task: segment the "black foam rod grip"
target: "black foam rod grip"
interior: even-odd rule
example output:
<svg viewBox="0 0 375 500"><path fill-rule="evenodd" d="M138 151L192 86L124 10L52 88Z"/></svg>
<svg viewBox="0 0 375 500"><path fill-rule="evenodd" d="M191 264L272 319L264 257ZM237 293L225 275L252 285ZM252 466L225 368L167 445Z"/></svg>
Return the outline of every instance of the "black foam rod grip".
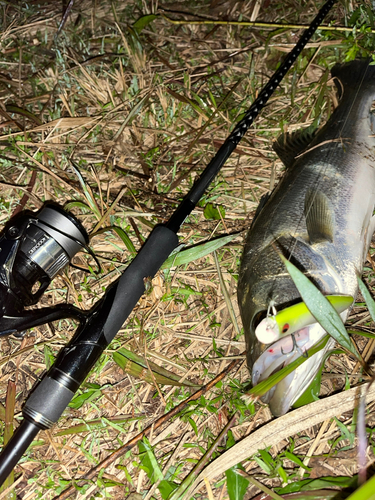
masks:
<svg viewBox="0 0 375 500"><path fill-rule="evenodd" d="M113 339L133 309L139 299L145 291L145 279L153 277L166 259L179 242L175 233L164 226L159 226L154 229L136 257L128 267L118 281L108 288L104 296L80 325L70 342L60 352L55 362L47 374L30 395L23 409L23 413L26 418L43 428L50 428L59 418L79 387L83 382L104 350Z"/></svg>
<svg viewBox="0 0 375 500"><path fill-rule="evenodd" d="M104 326L104 335L107 342L110 343L124 322L130 314L138 301L145 291L145 279L153 277L170 254L178 245L178 238L175 232L164 226L156 226L146 242L134 260L125 271L117 283L116 292L111 309Z"/></svg>

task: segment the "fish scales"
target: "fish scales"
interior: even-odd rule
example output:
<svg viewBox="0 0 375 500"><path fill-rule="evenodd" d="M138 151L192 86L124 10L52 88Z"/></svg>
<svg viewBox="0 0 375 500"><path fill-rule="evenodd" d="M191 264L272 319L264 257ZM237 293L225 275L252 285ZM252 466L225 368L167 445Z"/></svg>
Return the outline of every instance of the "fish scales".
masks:
<svg viewBox="0 0 375 500"><path fill-rule="evenodd" d="M375 66L370 66L368 60L357 60L346 64L334 66L331 72L341 96L339 104L326 124L315 134L310 142L306 141L302 132L280 139L274 148L284 160L286 168L285 173L253 221L246 239L239 273L238 298L244 329L247 348L247 360L250 371L267 346L259 342L255 335L255 328L272 303L278 311L301 300L300 295L278 255L280 251L308 276L325 295L340 294L356 296L358 290L357 276L361 275L364 263L375 227L373 214L375 199L375 140L373 136L371 106L375 98ZM284 383L280 383L275 390L264 398L276 416L285 413L304 391L315 376L326 351L332 347L332 338L325 348L298 368ZM315 342L325 334L324 330L314 327ZM253 379L259 379L262 363L257 363L257 373L252 373ZM291 160L291 152L297 154L298 158ZM341 318L346 319L348 311Z"/></svg>

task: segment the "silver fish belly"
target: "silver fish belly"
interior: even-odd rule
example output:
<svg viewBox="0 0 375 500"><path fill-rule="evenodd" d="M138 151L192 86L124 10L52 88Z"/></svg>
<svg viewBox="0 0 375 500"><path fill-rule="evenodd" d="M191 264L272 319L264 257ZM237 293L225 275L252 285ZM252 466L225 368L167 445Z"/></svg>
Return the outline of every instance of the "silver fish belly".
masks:
<svg viewBox="0 0 375 500"><path fill-rule="evenodd" d="M277 249L309 277L324 295L345 294L355 297L358 291L357 276L361 275L375 225L373 214L375 202L375 140L372 125L371 105L375 97L375 66L369 66L367 59L334 66L332 73L341 96L340 103L324 127L312 137L305 132L298 132L277 142L274 148L287 167L285 174L255 217L246 240L239 273L238 298L245 334L248 366L252 374L253 384L262 379L262 371L271 372L270 364L279 367L291 361L291 356L270 361L267 356L268 347L257 340L255 330L271 303L279 310L301 300L299 293L281 261ZM286 413L315 377L325 353L333 344L332 338L324 350L312 357L265 396L264 401L269 403L272 412L277 416ZM309 335L317 342L326 332L316 323L310 327ZM281 344L275 343L275 349L279 350ZM347 312L341 315L345 321Z"/></svg>

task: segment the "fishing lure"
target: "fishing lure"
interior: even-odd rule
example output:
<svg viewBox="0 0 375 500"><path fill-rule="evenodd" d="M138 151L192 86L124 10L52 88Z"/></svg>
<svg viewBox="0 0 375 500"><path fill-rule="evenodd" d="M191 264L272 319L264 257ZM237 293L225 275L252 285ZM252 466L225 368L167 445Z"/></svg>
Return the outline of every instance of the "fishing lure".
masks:
<svg viewBox="0 0 375 500"><path fill-rule="evenodd" d="M261 321L255 330L256 337L264 344L270 344L283 337L291 334L303 328L316 322L316 320L303 301L284 309L277 314L273 306L272 308L273 315L269 315ZM352 296L348 295L328 295L326 297L338 313L341 313L350 307L354 300Z"/></svg>

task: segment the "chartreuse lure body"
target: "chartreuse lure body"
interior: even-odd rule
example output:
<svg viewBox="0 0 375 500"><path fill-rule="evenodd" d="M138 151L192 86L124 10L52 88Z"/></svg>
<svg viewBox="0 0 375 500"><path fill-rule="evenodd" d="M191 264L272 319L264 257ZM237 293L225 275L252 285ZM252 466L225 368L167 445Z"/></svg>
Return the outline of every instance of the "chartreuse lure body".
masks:
<svg viewBox="0 0 375 500"><path fill-rule="evenodd" d="M289 335L304 328L309 325L317 322L303 301L284 309L277 314L264 318L255 329L255 333L258 340L264 344L269 344L274 342L284 336ZM339 314L349 308L353 302L353 297L349 295L328 295L326 297Z"/></svg>

